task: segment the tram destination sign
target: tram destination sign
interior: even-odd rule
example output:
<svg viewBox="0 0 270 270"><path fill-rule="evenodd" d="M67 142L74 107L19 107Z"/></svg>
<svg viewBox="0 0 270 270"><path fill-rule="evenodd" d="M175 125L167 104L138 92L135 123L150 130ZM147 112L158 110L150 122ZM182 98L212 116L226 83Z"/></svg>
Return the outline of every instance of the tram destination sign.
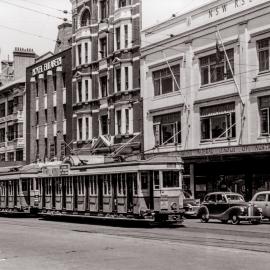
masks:
<svg viewBox="0 0 270 270"><path fill-rule="evenodd" d="M190 150L181 151L181 157L196 157L205 156L226 155L240 154L251 153L270 152L270 143L266 143L264 144L260 144L246 145L236 146L220 147L206 148Z"/></svg>

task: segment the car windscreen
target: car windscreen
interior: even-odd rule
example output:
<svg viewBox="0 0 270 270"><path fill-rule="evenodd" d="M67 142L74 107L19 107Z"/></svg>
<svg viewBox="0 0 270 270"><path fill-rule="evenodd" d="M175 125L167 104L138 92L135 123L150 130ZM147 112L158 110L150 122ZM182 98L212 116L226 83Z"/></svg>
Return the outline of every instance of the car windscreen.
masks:
<svg viewBox="0 0 270 270"><path fill-rule="evenodd" d="M244 202L245 201L243 197L243 196L236 194L227 194L227 197L228 201L239 201Z"/></svg>

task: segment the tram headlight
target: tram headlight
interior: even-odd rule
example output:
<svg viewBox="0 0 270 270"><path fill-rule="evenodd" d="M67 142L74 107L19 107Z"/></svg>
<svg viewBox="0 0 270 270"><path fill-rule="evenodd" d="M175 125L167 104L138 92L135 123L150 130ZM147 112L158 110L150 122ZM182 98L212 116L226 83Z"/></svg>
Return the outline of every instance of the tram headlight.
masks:
<svg viewBox="0 0 270 270"><path fill-rule="evenodd" d="M177 211L177 203L173 202L172 204L171 202L171 209L175 211L176 209Z"/></svg>

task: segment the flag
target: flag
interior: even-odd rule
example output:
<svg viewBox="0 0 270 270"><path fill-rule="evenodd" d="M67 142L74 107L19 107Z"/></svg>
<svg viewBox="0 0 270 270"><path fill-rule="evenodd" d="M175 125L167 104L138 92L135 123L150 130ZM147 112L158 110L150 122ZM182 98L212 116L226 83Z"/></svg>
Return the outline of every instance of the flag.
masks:
<svg viewBox="0 0 270 270"><path fill-rule="evenodd" d="M218 39L216 39L216 61L218 65L222 60L222 51L220 49L220 45Z"/></svg>

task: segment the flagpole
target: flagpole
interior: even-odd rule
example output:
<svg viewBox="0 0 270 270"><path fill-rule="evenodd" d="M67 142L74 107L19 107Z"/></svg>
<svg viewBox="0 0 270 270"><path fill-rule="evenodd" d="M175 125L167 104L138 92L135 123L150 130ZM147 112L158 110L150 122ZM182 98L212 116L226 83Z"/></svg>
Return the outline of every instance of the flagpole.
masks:
<svg viewBox="0 0 270 270"><path fill-rule="evenodd" d="M245 104L242 98L241 94L240 89L236 81L234 73L230 62L225 48L221 35L219 31L219 29L217 29L217 33L221 42L224 52L224 54L226 58L226 60L230 69L234 82L235 85L237 89L242 105L244 106Z"/></svg>

